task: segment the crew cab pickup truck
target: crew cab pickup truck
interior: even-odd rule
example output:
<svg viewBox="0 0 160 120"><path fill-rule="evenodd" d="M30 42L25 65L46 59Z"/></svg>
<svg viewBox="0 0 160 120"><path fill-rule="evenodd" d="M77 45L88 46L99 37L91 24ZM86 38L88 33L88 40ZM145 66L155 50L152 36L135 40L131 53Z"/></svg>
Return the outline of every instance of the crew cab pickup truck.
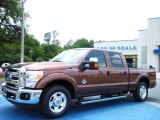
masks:
<svg viewBox="0 0 160 120"><path fill-rule="evenodd" d="M146 100L148 95L148 89L156 86L156 74L154 69L129 69L126 61L122 53L110 51L91 48L77 48L64 51L55 57L49 62L35 63L24 63L14 64L8 67L6 71L5 79L5 83L2 84L2 93L5 98L10 102L16 104L28 104L32 105L37 104L42 113L48 117L53 118L59 117L63 115L67 112L70 106L72 101L81 104L85 104L115 99L124 98L127 96L127 93L131 93L136 101L141 102Z"/></svg>

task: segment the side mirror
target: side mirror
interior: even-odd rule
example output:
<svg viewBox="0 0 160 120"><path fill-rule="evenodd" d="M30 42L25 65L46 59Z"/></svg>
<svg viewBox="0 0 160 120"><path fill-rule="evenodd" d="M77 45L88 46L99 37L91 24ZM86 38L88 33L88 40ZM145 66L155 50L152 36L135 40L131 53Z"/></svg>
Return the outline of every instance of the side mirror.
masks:
<svg viewBox="0 0 160 120"><path fill-rule="evenodd" d="M90 58L89 61L84 61L82 64L82 70L90 69L91 70L97 70L99 67L98 63L98 59L96 58Z"/></svg>

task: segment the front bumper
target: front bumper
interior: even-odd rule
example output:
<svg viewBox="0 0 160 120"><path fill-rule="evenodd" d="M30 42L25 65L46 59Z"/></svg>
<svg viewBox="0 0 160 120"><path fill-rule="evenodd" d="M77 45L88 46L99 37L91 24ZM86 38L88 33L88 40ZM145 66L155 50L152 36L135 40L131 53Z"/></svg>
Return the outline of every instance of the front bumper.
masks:
<svg viewBox="0 0 160 120"><path fill-rule="evenodd" d="M17 104L15 103L20 104L38 104L40 96L42 92L42 90L34 90L21 88L17 89L12 88L8 87L4 82L2 85L2 94L8 101Z"/></svg>

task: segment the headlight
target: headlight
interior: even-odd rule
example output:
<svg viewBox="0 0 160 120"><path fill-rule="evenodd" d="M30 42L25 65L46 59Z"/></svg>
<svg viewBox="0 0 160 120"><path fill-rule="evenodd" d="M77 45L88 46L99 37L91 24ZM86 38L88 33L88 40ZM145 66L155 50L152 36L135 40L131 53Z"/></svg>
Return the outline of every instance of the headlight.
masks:
<svg viewBox="0 0 160 120"><path fill-rule="evenodd" d="M38 81L39 80L43 77L43 71L26 71L26 76L25 87L34 88L36 84Z"/></svg>

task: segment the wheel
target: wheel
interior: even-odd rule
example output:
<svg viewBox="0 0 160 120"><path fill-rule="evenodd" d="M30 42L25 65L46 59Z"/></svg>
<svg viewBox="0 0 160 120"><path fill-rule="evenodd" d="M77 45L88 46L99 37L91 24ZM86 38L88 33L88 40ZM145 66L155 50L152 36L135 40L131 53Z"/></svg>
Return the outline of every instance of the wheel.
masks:
<svg viewBox="0 0 160 120"><path fill-rule="evenodd" d="M141 81L138 85L137 89L133 92L133 96L136 101L141 102L146 100L148 95L148 85L147 87L146 83L142 82Z"/></svg>
<svg viewBox="0 0 160 120"><path fill-rule="evenodd" d="M40 109L42 113L43 114L48 117L51 118L55 118L60 117L66 113L71 103L71 97L69 92L65 87L61 86L52 86L47 89L42 93L42 97L40 99L40 104L39 102Z"/></svg>

